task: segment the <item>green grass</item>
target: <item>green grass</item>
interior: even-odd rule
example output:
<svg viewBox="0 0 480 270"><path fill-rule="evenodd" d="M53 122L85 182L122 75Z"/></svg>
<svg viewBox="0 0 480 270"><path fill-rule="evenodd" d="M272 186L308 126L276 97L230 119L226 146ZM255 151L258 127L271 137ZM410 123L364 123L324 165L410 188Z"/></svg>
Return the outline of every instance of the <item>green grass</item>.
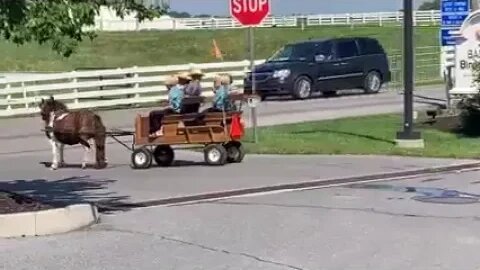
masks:
<svg viewBox="0 0 480 270"><path fill-rule="evenodd" d="M395 155L452 158L476 158L480 156L480 139L463 137L456 134L429 128L420 128L425 142L425 149L400 149L395 146L394 139L397 131L401 130L402 124L401 115L382 115L315 122L260 128L258 134L259 144L249 143L252 133L249 129L245 147L249 153L274 154L344 154L367 155L371 154L382 155Z"/></svg>
<svg viewBox="0 0 480 270"><path fill-rule="evenodd" d="M159 31L143 32L100 32L98 38L93 41L84 41L72 57L65 59L51 51L49 45L41 46L30 44L23 46L17 46L8 42L0 41L0 50L2 57L0 64L0 71L68 71L80 68L99 68L159 65L211 62L219 61L211 56L212 39L216 39L223 52L226 54L225 61L231 61L247 59L246 29L235 29L231 30ZM307 28L303 32L298 28L260 28L256 30L256 59L264 58L270 55L285 43L312 38L347 36L368 36L378 38L390 54L401 53L402 43L402 28L397 26L355 26L353 29L347 26L320 26ZM415 31L416 47L432 46L438 46L438 27L417 27ZM438 64L438 57L431 62ZM428 59L433 57L428 55Z"/></svg>

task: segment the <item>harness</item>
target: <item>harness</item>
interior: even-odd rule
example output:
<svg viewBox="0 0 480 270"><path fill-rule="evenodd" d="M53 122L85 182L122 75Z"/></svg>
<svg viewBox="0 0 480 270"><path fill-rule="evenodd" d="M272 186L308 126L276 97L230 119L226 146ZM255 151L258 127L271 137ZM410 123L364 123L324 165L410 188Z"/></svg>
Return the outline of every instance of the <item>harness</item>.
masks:
<svg viewBox="0 0 480 270"><path fill-rule="evenodd" d="M69 115L69 113L65 112L58 115L55 114L55 112L51 112L50 115L49 122L46 128L46 130L45 132L48 139L52 139L51 135L53 135L54 129L54 124L55 122L63 120L65 117Z"/></svg>

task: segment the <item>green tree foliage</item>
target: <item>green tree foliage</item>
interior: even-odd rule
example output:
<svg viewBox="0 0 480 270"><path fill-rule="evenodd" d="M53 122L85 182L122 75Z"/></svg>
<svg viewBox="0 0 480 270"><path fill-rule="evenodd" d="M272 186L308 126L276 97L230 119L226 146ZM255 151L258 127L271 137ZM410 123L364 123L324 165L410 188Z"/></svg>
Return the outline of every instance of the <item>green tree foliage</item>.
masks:
<svg viewBox="0 0 480 270"><path fill-rule="evenodd" d="M433 0L431 1L427 1L420 5L419 10L439 10L441 5L440 0Z"/></svg>
<svg viewBox="0 0 480 270"><path fill-rule="evenodd" d="M124 16L135 12L139 22L148 19L152 19L166 13L168 6L156 7L147 7L138 0L0 0L0 38L9 40L19 45L29 42L36 42L40 44L50 43L53 50L66 57L71 55L80 42L87 38L91 40L96 37L94 31L85 31L83 26L90 26L95 24L95 17L98 13L101 6L108 6L114 9L119 17L124 18Z"/></svg>

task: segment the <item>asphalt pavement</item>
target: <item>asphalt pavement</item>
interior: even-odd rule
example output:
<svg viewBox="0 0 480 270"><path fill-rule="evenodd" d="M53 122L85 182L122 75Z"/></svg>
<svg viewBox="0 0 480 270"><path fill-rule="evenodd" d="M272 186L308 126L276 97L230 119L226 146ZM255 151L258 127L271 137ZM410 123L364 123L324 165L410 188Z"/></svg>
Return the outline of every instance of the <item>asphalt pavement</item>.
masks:
<svg viewBox="0 0 480 270"><path fill-rule="evenodd" d="M478 269L480 258L477 254L480 244L480 235L477 228L480 217L480 212L477 201L480 196L480 189L478 172L465 172L434 175L400 181L301 191L231 199L188 205L139 209L120 214L104 215L101 223L89 229L63 235L36 238L0 240L0 259L3 269L80 269L151 270L164 269L316 269L340 270L349 269L428 270L451 269ZM461 200L452 195L455 191L470 193ZM434 196L441 197L434 202L421 202ZM447 204L460 201L464 204ZM452 189L447 192L437 189Z"/></svg>
<svg viewBox="0 0 480 270"><path fill-rule="evenodd" d="M119 203L140 202L209 193L280 185L374 174L391 173L443 166L476 163L472 160L438 159L385 156L302 156L247 155L242 164L231 164L221 167L206 166L203 162L203 154L184 151L177 151L177 162L173 167L167 168L153 167L148 170L131 170L130 165L130 153L115 144L108 147L109 166L106 170L80 169L82 153L79 149L67 150L65 158L69 167L51 171L45 164L51 161L51 155L49 151L11 155L0 155L0 188L12 191L31 195L41 199L72 202L98 202L109 205Z"/></svg>
<svg viewBox="0 0 480 270"><path fill-rule="evenodd" d="M347 93L338 97L326 98L320 97L302 101L287 99L280 99L263 102L258 106L258 126L263 126L321 120L334 119L346 117L401 112L403 111L403 96L394 90L373 95L353 94ZM0 119L0 126L9 128L2 128L2 134L0 134L0 155L36 151L48 150L49 146L44 134L40 131L44 124L37 115L36 117L28 117L4 119ZM133 130L135 116L139 113L147 113L154 108L141 108L137 109L100 111L104 124L110 129L118 129ZM439 86L421 87L416 91L416 95L439 99L444 98L444 90ZM420 110L432 105L424 102L439 102L422 98L416 98L415 109ZM251 125L250 116L250 110L246 109L245 114L247 125Z"/></svg>
<svg viewBox="0 0 480 270"><path fill-rule="evenodd" d="M480 262L475 253L480 244L480 239L475 226L479 219L476 204L461 205L429 204L411 199L416 193L410 189L402 189L400 185L428 187L447 187L472 193L480 193L478 172L453 172L371 186L342 187L261 195L179 206L126 209L102 215L100 224L88 229L63 235L36 238L0 240L0 269L274 269L472 269ZM134 171L129 166L131 153L109 140L107 155L110 166L105 170L79 170L82 154L78 147L66 147L66 160L70 167L52 172L44 165L51 160L50 146L40 129L43 125L38 117L0 120L3 127L0 139L0 188L18 192L46 200L76 202L137 202L212 192L380 173L385 173L475 162L471 160L431 159L376 156L300 156L248 155L243 163L216 168L204 166L201 153L178 151L177 164L170 168L154 168L144 171ZM348 95L331 98L318 98L305 101L278 100L263 102L259 108L260 125L267 125L402 111L402 97L394 91L375 95ZM132 128L135 113L148 112L151 108L130 110L102 111L101 115L108 128ZM443 98L443 89L420 89L417 94L437 98ZM416 108L425 107L424 103L417 103Z"/></svg>

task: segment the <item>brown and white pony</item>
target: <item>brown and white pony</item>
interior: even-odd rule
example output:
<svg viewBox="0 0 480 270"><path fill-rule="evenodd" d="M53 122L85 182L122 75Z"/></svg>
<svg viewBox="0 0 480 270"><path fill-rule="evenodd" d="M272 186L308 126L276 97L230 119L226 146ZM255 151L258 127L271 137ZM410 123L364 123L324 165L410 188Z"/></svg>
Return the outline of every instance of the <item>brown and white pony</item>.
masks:
<svg viewBox="0 0 480 270"><path fill-rule="evenodd" d="M56 100L52 96L46 100L42 98L40 105L39 103L41 117L45 123L46 135L51 143L53 159L50 169L55 170L64 165L64 158L63 153L64 149L64 145L72 145L81 144L84 148L84 157L82 163L82 169L87 168L88 156L91 150L91 141L94 141L96 148L96 163L95 168L102 169L107 166L105 155L106 129L100 117L94 113L88 110L69 111L66 105Z"/></svg>

